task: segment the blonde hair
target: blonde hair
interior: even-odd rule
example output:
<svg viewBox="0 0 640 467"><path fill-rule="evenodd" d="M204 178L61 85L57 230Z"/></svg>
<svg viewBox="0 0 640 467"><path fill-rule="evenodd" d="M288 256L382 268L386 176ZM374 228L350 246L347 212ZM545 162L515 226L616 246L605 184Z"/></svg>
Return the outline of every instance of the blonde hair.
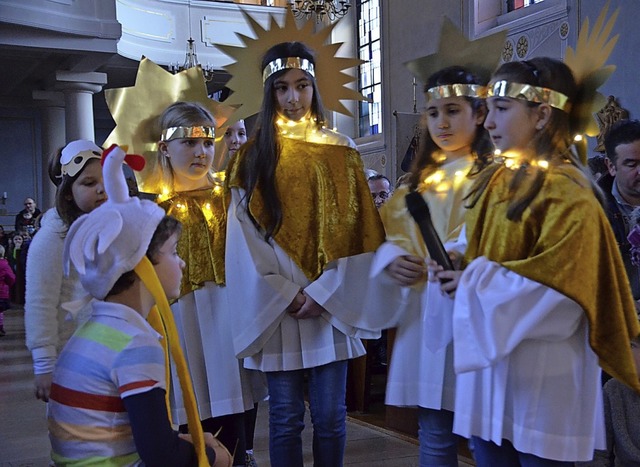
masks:
<svg viewBox="0 0 640 467"><path fill-rule="evenodd" d="M209 126L215 127L217 125L214 117L209 110L200 104L195 102L176 102L165 109L160 118L159 123L158 136L163 130L174 127ZM160 176L162 185L170 187L173 191L174 183L174 177L170 159L167 157L158 149L157 154L157 162L160 169ZM208 173L207 177L212 184L214 181L212 173Z"/></svg>

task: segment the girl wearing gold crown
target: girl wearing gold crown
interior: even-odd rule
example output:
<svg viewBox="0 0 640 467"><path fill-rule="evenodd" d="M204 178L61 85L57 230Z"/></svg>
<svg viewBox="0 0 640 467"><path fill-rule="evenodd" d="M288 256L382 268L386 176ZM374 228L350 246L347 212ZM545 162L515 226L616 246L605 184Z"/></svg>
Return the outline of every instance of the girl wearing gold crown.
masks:
<svg viewBox="0 0 640 467"><path fill-rule="evenodd" d="M397 302L392 305L383 297L371 292L372 301L384 304L384 314L391 320L383 326L397 328L387 381L386 405L419 407L420 466L457 466L457 438L452 432L455 387L451 326L446 324L446 317L450 320L453 303L451 298L440 293L438 285L425 283L427 249L416 222L408 211L405 197L409 191L417 191L424 197L430 209L432 221L441 240L453 249L464 220L464 198L469 181L467 176L475 167L484 164L491 145L483 125L486 109L483 97L486 89L472 73L459 66L451 66L435 72L426 79L425 96L427 101L421 145L411 170L412 174L408 184L398 189L380 212L385 227L387 240L377 252L371 274L374 283L385 280L388 274L401 289L390 291L376 286L382 295L397 296ZM378 308L373 302L366 308L370 312ZM460 244L458 258L465 249Z"/></svg>
<svg viewBox="0 0 640 467"><path fill-rule="evenodd" d="M230 452L235 452L234 465L245 465L245 411L254 410L254 404L266 396L266 386L260 373L242 368L242 362L235 357L230 331L235 311L228 307L224 265L227 203L222 187L211 172L214 155L214 134L216 121L207 109L195 102L176 102L168 107L160 117L161 138L158 144L158 165L164 178L163 185L170 188L168 195L160 196L160 206L183 223L184 232L178 244L178 252L186 261L180 296L172 307L193 384L203 429L217 435ZM186 412L179 391L180 387L174 378L172 404L174 421L181 425L186 424Z"/></svg>
<svg viewBox="0 0 640 467"><path fill-rule="evenodd" d="M346 408L345 401L347 360L364 354L364 348L357 336L359 330L343 323L338 317L342 312L361 313L371 255L382 239L382 227L368 189L359 155L348 137L323 128L324 113L317 85L314 55L305 44L297 42L275 44L262 57L264 98L256 129L248 143L241 148L230 163L227 179L231 192L227 237L227 279L231 307L235 310L234 343L238 357L244 357L245 367L265 371L269 387L270 421L270 458L272 467L303 465L301 434L304 427L305 400L304 381L308 376L308 393L314 429L313 453L315 467L341 467L346 440ZM362 333L364 337L378 337L380 333Z"/></svg>
<svg viewBox="0 0 640 467"><path fill-rule="evenodd" d="M489 84L485 125L499 153L493 163L480 173L469 197L470 209L465 218L468 247L465 256L466 269L461 273L443 270L436 275L455 279L441 286L444 291L456 291L453 319L455 367L457 375L454 432L473 439L477 463L481 466L568 466L591 459L595 448L604 448L604 429L599 365L634 388L640 389L629 343L639 332L635 310L616 242L590 181L572 149L572 106L579 112L581 89L568 66L551 58L535 58L525 62L505 63L495 72Z"/></svg>

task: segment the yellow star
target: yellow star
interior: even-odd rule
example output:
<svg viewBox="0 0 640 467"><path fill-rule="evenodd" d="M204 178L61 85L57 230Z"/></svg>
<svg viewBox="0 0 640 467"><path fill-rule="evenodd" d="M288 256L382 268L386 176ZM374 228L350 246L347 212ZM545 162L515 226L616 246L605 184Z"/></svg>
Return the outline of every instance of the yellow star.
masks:
<svg viewBox="0 0 640 467"><path fill-rule="evenodd" d="M144 183L155 173L157 144L160 138L160 130L158 126L158 120L164 110L170 105L178 101L197 102L205 106L215 116L219 129L223 125L235 109L225 104L209 99L201 68L197 67L187 69L174 75L143 56L137 72L135 86L104 90L110 112L116 123L116 127L103 144L104 148L114 143L127 146L129 152L143 155L146 160L145 170L136 174L140 190L154 193L160 189Z"/></svg>
<svg viewBox="0 0 640 467"><path fill-rule="evenodd" d="M593 137L599 134L599 128L593 115L605 105L607 99L596 90L609 79L610 75L616 70L615 65L605 65L617 42L619 35L611 37L611 33L619 12L618 7L605 23L610 2L607 2L598 17L590 33L589 28L589 18L585 19L579 33L575 51L571 47L567 47L564 61L566 65L570 67L577 83L581 87L581 92L573 104L571 112L573 133L583 133Z"/></svg>
<svg viewBox="0 0 640 467"><path fill-rule="evenodd" d="M224 68L233 76L227 85L233 92L224 104L242 105L232 116L233 121L246 118L259 112L263 98L263 88L261 62L263 55L276 44L294 41L303 42L315 52L315 78L324 106L329 109L351 116L351 112L339 101L344 100L367 100L362 94L345 86L356 79L342 71L363 64L363 60L334 56L343 43L326 44L336 23L313 33L314 22L308 21L300 29L296 26L295 19L291 11L287 12L284 27L279 26L272 15L269 28L265 29L246 12L241 10L245 19L250 26L256 38L236 33L244 46L215 45L236 61Z"/></svg>
<svg viewBox="0 0 640 467"><path fill-rule="evenodd" d="M495 33L480 39L469 41L451 21L445 17L440 35L438 52L405 63L406 67L420 80L425 83L432 74L444 68L456 65L466 68L479 78L481 82L486 83L498 64L507 35L506 31Z"/></svg>

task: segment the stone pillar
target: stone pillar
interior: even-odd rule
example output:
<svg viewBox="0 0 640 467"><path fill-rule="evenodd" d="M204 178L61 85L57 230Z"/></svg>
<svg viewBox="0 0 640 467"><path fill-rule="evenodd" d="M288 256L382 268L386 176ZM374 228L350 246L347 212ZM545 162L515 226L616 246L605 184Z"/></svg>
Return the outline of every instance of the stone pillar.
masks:
<svg viewBox="0 0 640 467"><path fill-rule="evenodd" d="M54 206L55 200L56 187L49 177L48 167L50 159L56 156L57 152L66 144L65 119L65 105L64 94L60 92L44 91L33 91L32 96L34 101L38 102L41 108L42 122L42 198L39 204L40 209L44 212L47 209Z"/></svg>
<svg viewBox="0 0 640 467"><path fill-rule="evenodd" d="M87 72L83 73L64 71L56 71L56 88L64 92L66 108L65 122L66 130L66 137L67 141L71 141L79 139L95 140L93 105L93 94L101 91L103 86L107 83L107 76L105 73L93 72Z"/></svg>

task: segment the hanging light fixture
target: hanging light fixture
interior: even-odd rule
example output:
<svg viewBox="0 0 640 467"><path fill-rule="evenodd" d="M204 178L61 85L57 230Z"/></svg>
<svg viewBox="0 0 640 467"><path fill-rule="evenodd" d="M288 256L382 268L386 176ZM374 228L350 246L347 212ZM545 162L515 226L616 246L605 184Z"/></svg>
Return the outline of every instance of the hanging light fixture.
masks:
<svg viewBox="0 0 640 467"><path fill-rule="evenodd" d="M288 4L296 18L302 18L309 19L315 14L317 24L327 17L331 21L342 17L347 14L351 5L349 0L289 0Z"/></svg>
<svg viewBox="0 0 640 467"><path fill-rule="evenodd" d="M174 63L170 63L168 66L169 70L175 74L187 69L199 66L202 68L203 75L206 82L212 81L215 75L215 71L213 66L207 63L205 66L201 65L198 60L195 45L195 41L192 37L191 30L191 21L190 2L188 5L189 31L189 38L187 41L187 46L184 64Z"/></svg>

